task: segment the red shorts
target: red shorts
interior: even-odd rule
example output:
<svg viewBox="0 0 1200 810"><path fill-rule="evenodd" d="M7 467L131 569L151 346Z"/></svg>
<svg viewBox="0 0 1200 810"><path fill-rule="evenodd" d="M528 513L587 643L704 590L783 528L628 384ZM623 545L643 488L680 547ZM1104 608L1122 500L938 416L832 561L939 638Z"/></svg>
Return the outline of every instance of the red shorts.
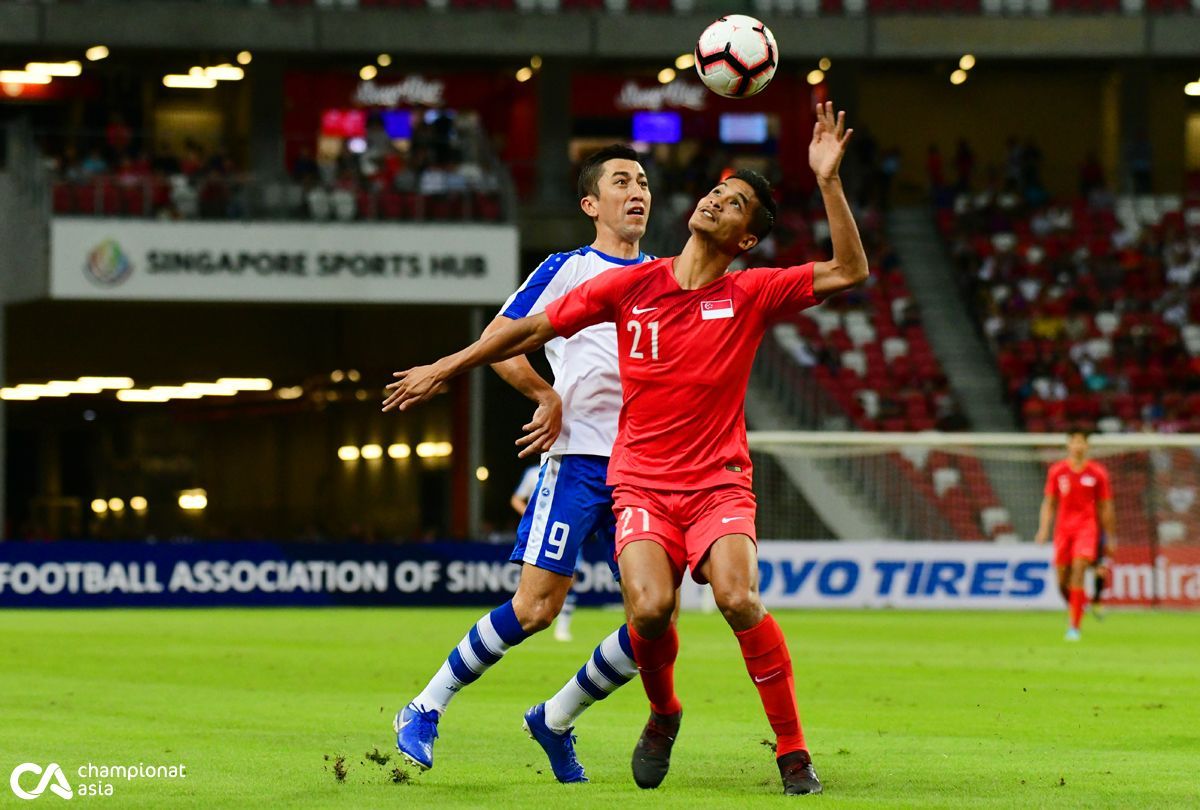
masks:
<svg viewBox="0 0 1200 810"><path fill-rule="evenodd" d="M696 571L714 542L722 537L734 534L748 535L756 544L756 498L751 490L737 486L723 486L697 491L676 491L648 489L622 484L615 487L613 497L616 520L616 555L618 559L625 546L634 541L650 540L663 547L671 561L677 582L681 580L685 567L690 568L694 581L705 582Z"/></svg>
<svg viewBox="0 0 1200 810"><path fill-rule="evenodd" d="M1096 559L1098 551L1098 532L1094 527L1068 531L1060 535L1056 532L1054 540L1055 565L1061 567L1070 566L1073 559L1082 558L1092 561Z"/></svg>

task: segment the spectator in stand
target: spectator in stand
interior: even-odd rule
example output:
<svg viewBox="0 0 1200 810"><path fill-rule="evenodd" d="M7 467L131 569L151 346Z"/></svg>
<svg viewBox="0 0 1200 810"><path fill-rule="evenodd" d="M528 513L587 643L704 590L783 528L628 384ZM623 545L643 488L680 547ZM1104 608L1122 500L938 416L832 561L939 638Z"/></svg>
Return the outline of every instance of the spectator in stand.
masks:
<svg viewBox="0 0 1200 810"><path fill-rule="evenodd" d="M87 181L99 176L107 173L109 169L109 165L105 160L98 148L93 147L80 165L80 176L82 180Z"/></svg>
<svg viewBox="0 0 1200 810"><path fill-rule="evenodd" d="M1133 194L1144 195L1152 193L1152 148L1147 134L1143 129L1128 146L1126 158L1128 168L1132 182Z"/></svg>
<svg viewBox="0 0 1200 810"><path fill-rule="evenodd" d="M1080 168L1079 179L1079 191L1081 197L1088 198L1094 190L1104 187L1105 183L1104 170L1094 151L1088 153Z"/></svg>
<svg viewBox="0 0 1200 810"><path fill-rule="evenodd" d="M899 173L901 165L901 157L900 150L896 147L892 147L884 153L879 165L878 174L880 183L879 190L879 204L882 209L886 210L890 208L892 186L896 177Z"/></svg>
<svg viewBox="0 0 1200 810"><path fill-rule="evenodd" d="M319 169L311 148L307 146L302 146L293 162L291 174L293 179L302 184L311 179L315 181L319 176Z"/></svg>
<svg viewBox="0 0 1200 810"><path fill-rule="evenodd" d="M931 144L927 150L926 167L930 190L935 198L944 185L943 161L938 144Z"/></svg>
<svg viewBox="0 0 1200 810"><path fill-rule="evenodd" d="M120 113L112 113L105 131L106 142L108 147L110 158L114 163L119 163L121 159L129 154L133 138L132 131Z"/></svg>
<svg viewBox="0 0 1200 810"><path fill-rule="evenodd" d="M974 154L965 138L960 138L957 145L955 157L955 163L957 175L957 187L960 192L965 192L970 190L973 178L975 162Z"/></svg>

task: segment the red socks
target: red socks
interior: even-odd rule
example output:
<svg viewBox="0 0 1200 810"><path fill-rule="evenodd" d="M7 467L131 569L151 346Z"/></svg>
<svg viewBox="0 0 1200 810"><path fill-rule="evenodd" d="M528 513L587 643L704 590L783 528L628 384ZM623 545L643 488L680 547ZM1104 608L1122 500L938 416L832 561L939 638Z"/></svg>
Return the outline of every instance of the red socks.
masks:
<svg viewBox="0 0 1200 810"><path fill-rule="evenodd" d="M1082 588L1071 588L1069 595L1069 606L1070 626L1074 629L1078 630L1080 626L1081 620L1088 601L1085 592Z"/></svg>
<svg viewBox="0 0 1200 810"><path fill-rule="evenodd" d="M664 635L655 639L646 639L640 636L630 624L628 630L635 661L638 665L642 683L650 702L652 711L664 715L672 715L681 711L681 704L674 690L674 665L679 649L679 641L675 626L672 624Z"/></svg>
<svg viewBox="0 0 1200 810"><path fill-rule="evenodd" d="M751 629L734 633L740 644L747 669L758 691L770 724L777 737L776 757L806 748L797 707L792 666L784 635L774 618L768 614L760 623Z"/></svg>

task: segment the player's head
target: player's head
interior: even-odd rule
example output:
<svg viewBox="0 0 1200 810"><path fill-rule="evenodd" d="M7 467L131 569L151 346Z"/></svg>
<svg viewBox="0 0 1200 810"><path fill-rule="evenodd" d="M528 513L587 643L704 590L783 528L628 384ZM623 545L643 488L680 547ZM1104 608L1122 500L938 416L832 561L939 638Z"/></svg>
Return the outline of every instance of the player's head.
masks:
<svg viewBox="0 0 1200 810"><path fill-rule="evenodd" d="M1089 445L1090 431L1081 427L1072 427L1067 432L1067 449L1068 455L1072 460L1079 461L1086 459L1089 449Z"/></svg>
<svg viewBox="0 0 1200 810"><path fill-rule="evenodd" d="M694 234L716 242L723 252L733 256L751 249L770 233L775 223L776 207L770 184L764 177L750 170L743 170L735 173L717 185L699 201L688 223L689 230Z"/></svg>
<svg viewBox="0 0 1200 810"><path fill-rule="evenodd" d="M608 231L624 242L636 243L644 235L650 211L651 195L645 172L639 161L639 154L627 145L612 144L585 158L579 174L577 189L582 210L594 221L598 232Z"/></svg>

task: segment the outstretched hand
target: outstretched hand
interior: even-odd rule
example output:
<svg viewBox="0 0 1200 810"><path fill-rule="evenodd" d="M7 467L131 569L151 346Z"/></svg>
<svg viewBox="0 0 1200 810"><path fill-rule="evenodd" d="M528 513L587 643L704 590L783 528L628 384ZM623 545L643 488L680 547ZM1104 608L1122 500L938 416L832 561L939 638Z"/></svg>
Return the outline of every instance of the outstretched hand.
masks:
<svg viewBox="0 0 1200 810"><path fill-rule="evenodd" d="M810 166L819 181L830 180L836 178L847 145L853 133L853 129L845 130L845 111L840 111L835 115L832 101L816 105L816 120L809 149Z"/></svg>
<svg viewBox="0 0 1200 810"><path fill-rule="evenodd" d="M396 380L385 387L387 395L383 403L382 411L396 410L403 411L428 400L447 389L442 382L435 366L425 365L394 373Z"/></svg>
<svg viewBox="0 0 1200 810"><path fill-rule="evenodd" d="M539 403L530 422L522 427L526 434L516 440L516 446L524 446L518 453L518 458L525 458L541 454L550 450L561 431L562 423L562 401L556 393Z"/></svg>

